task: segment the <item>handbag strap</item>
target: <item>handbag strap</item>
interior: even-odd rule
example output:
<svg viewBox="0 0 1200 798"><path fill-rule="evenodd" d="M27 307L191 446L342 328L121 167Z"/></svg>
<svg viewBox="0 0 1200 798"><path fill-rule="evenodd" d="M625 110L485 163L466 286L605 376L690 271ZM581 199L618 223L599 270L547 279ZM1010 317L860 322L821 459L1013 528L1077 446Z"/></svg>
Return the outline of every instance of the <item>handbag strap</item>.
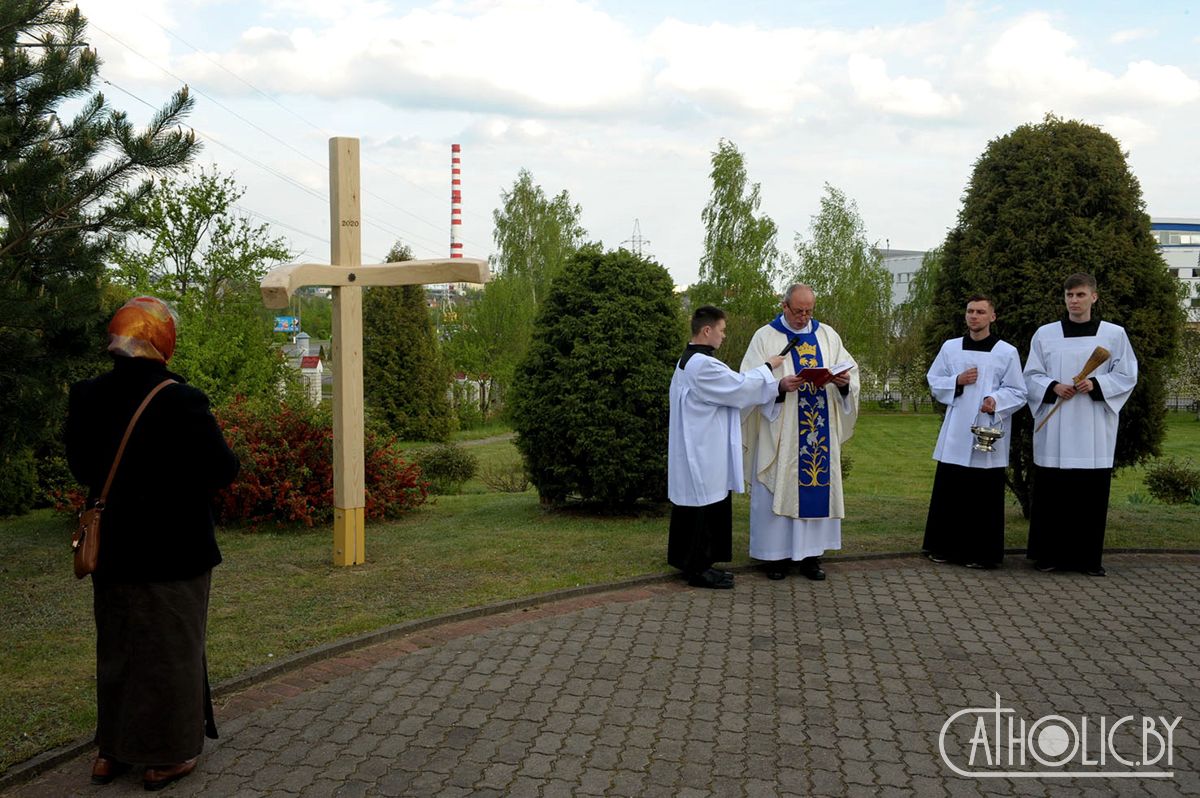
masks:
<svg viewBox="0 0 1200 798"><path fill-rule="evenodd" d="M153 388L141 403L133 415L125 431L115 456L102 490L98 499L98 503L101 507L105 504L107 495L126 446L133 430L140 417L153 398L163 389L169 385L178 383L173 379L166 379Z"/></svg>

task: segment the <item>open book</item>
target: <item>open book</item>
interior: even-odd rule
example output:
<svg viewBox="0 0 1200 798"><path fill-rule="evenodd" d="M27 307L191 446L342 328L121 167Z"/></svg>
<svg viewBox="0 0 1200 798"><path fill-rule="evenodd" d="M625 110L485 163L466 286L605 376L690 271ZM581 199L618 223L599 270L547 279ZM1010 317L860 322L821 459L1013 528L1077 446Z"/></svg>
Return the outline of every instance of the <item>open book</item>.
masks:
<svg viewBox="0 0 1200 798"><path fill-rule="evenodd" d="M827 368L823 367L813 367L805 368L798 372L803 381L811 383L818 388L823 387L831 381L834 377L851 369L854 364L847 362L843 362Z"/></svg>

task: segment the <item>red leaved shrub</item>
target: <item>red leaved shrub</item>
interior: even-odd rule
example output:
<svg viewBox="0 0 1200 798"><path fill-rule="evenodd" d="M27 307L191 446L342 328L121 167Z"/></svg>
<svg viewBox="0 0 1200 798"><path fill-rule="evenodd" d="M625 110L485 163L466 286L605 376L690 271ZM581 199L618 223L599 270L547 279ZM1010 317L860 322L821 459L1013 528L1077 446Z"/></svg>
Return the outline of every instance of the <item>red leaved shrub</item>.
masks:
<svg viewBox="0 0 1200 798"><path fill-rule="evenodd" d="M228 442L241 461L241 469L237 480L218 495L215 507L218 523L301 522L308 525L333 521L333 435L328 412L305 406L292 407L286 404L267 406L238 399L214 412ZM417 467L402 460L395 441L368 429L365 436L366 518L394 518L426 502L427 487Z"/></svg>

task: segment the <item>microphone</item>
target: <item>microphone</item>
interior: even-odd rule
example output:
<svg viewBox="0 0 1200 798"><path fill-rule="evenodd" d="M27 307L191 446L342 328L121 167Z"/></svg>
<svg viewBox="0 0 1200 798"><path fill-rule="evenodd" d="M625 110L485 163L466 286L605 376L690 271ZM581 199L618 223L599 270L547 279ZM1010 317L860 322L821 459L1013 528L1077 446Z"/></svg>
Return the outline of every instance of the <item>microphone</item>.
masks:
<svg viewBox="0 0 1200 798"><path fill-rule="evenodd" d="M779 356L783 356L787 354L799 344L800 340L799 335L790 339L788 343L782 350L779 354Z"/></svg>

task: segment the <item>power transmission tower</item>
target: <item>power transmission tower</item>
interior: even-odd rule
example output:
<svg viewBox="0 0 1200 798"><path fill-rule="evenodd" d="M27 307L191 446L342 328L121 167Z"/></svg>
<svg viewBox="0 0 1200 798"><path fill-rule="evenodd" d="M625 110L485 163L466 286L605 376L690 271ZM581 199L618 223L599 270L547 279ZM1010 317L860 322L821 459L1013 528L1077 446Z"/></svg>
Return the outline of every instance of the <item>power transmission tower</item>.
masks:
<svg viewBox="0 0 1200 798"><path fill-rule="evenodd" d="M633 234L630 238L621 242L621 246L630 245L628 249L640 258L643 254L643 246L651 243L649 240L644 238L641 233L639 220L635 218Z"/></svg>

